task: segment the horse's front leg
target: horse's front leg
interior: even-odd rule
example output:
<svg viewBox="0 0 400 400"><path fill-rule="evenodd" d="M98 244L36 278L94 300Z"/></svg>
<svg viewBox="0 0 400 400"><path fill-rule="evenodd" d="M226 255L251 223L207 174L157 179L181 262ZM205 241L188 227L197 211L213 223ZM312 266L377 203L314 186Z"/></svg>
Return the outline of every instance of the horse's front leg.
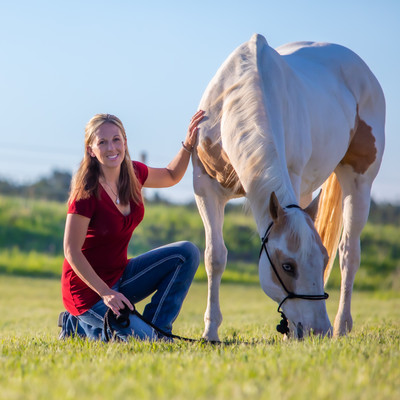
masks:
<svg viewBox="0 0 400 400"><path fill-rule="evenodd" d="M224 214L224 208L226 203L226 199L218 195L213 189L213 183L208 177L204 177L204 181L199 191L199 185L197 185L196 196L196 201L205 229L205 238L206 242L204 259L208 280L208 291L207 308L204 317L205 327L203 338L210 341L219 341L218 329L222 321L222 314L220 308L219 291L222 275L226 267L227 253L223 238L222 230Z"/></svg>

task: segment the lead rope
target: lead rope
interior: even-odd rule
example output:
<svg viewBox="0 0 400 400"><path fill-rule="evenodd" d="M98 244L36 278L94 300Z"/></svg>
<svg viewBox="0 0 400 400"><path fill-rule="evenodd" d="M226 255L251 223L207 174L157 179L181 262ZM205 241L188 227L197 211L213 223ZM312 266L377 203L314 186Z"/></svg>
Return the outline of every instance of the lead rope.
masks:
<svg viewBox="0 0 400 400"><path fill-rule="evenodd" d="M128 307L124 307L126 308L120 310L121 314L118 316L115 315L110 308L106 312L104 316L103 329L105 342L109 342L110 339L116 337L116 330L112 326L110 320L123 328L128 328L130 324L129 315L131 314L135 315L155 330L159 334L165 337L182 340L190 342L202 342L203 340L188 338L181 336L175 335L171 333L166 332L162 330L152 323L144 318L135 308L131 311ZM111 332L111 338L110 337L109 332Z"/></svg>

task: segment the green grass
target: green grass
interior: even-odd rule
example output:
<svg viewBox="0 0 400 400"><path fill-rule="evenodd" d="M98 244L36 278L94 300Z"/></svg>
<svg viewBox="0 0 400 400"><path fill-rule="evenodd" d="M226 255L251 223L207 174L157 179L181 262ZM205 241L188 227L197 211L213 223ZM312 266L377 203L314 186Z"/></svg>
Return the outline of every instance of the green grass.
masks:
<svg viewBox="0 0 400 400"><path fill-rule="evenodd" d="M63 255L52 255L47 253L43 253L33 250L25 252L20 250L16 247L9 249L0 249L0 273L10 275L14 275L36 277L55 277L59 278L61 275L63 260Z"/></svg>
<svg viewBox="0 0 400 400"><path fill-rule="evenodd" d="M277 306L259 288L256 260L259 244L252 219L236 209L226 214L224 233L231 257L222 281L221 302L224 320L219 333L226 344L217 346L179 342L171 344L135 342L106 344L81 340L58 341L57 317L62 308L59 279L62 263L62 240L66 207L59 203L0 197L0 400L61 399L241 399L400 399L400 293L400 228L367 224L362 237L363 258L356 279L356 291L353 298L354 331L345 338L335 339L308 338L302 341L284 341L274 328L281 318L276 311ZM188 239L202 247L204 243L203 227L197 211L190 207L147 204L145 221L135 233L129 253L136 254L169 241ZM203 315L206 305L207 288L205 270L201 264L180 316L173 327L176 334L200 338L203 328ZM332 322L338 306L339 267L335 267L329 283L328 312Z"/></svg>
<svg viewBox="0 0 400 400"><path fill-rule="evenodd" d="M56 319L61 306L59 281L54 279L32 278L1 275L0 280L0 370L0 399L159 399L307 399L398 399L400 386L399 352L400 326L400 294L393 292L355 292L353 300L354 331L345 338L335 339L308 338L302 341L283 341L274 329L279 319L275 304L264 295L258 285L224 284L221 293L224 321L220 331L222 339L229 341L229 345L213 346L199 343L193 344L182 342L168 344L135 342L107 344L77 340L57 341ZM202 282L193 285L179 317L174 326L176 333L199 338L202 331L207 288ZM338 293L334 291L327 303L329 316L333 319L337 307Z"/></svg>

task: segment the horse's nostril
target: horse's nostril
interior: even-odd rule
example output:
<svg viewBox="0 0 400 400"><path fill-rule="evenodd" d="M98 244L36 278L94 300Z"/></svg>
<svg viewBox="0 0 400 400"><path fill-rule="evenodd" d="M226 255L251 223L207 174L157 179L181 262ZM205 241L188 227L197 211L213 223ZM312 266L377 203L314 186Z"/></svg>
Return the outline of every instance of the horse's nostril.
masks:
<svg viewBox="0 0 400 400"><path fill-rule="evenodd" d="M297 337L300 339L304 338L303 337L304 332L303 331L303 327L300 321L297 325Z"/></svg>

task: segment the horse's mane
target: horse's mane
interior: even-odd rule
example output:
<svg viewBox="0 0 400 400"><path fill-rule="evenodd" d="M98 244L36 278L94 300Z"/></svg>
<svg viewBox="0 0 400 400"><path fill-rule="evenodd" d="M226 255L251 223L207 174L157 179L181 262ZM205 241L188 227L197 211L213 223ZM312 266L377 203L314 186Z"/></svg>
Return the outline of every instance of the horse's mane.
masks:
<svg viewBox="0 0 400 400"><path fill-rule="evenodd" d="M263 73L260 73L261 63L264 61L268 46L264 38L261 42L252 39L248 44L232 55L225 67L225 74L238 77L212 101L209 108L214 118L213 125L220 124L223 146L246 192L247 196L253 202L260 203L255 207L259 210L266 209L270 199L265 197L274 191L281 202L285 202L288 197L287 181L284 172L286 165L285 160L278 154L285 150L277 148L282 145L272 134L271 118L269 117L266 105L269 93L265 93L264 88ZM240 67L238 72L238 62Z"/></svg>

